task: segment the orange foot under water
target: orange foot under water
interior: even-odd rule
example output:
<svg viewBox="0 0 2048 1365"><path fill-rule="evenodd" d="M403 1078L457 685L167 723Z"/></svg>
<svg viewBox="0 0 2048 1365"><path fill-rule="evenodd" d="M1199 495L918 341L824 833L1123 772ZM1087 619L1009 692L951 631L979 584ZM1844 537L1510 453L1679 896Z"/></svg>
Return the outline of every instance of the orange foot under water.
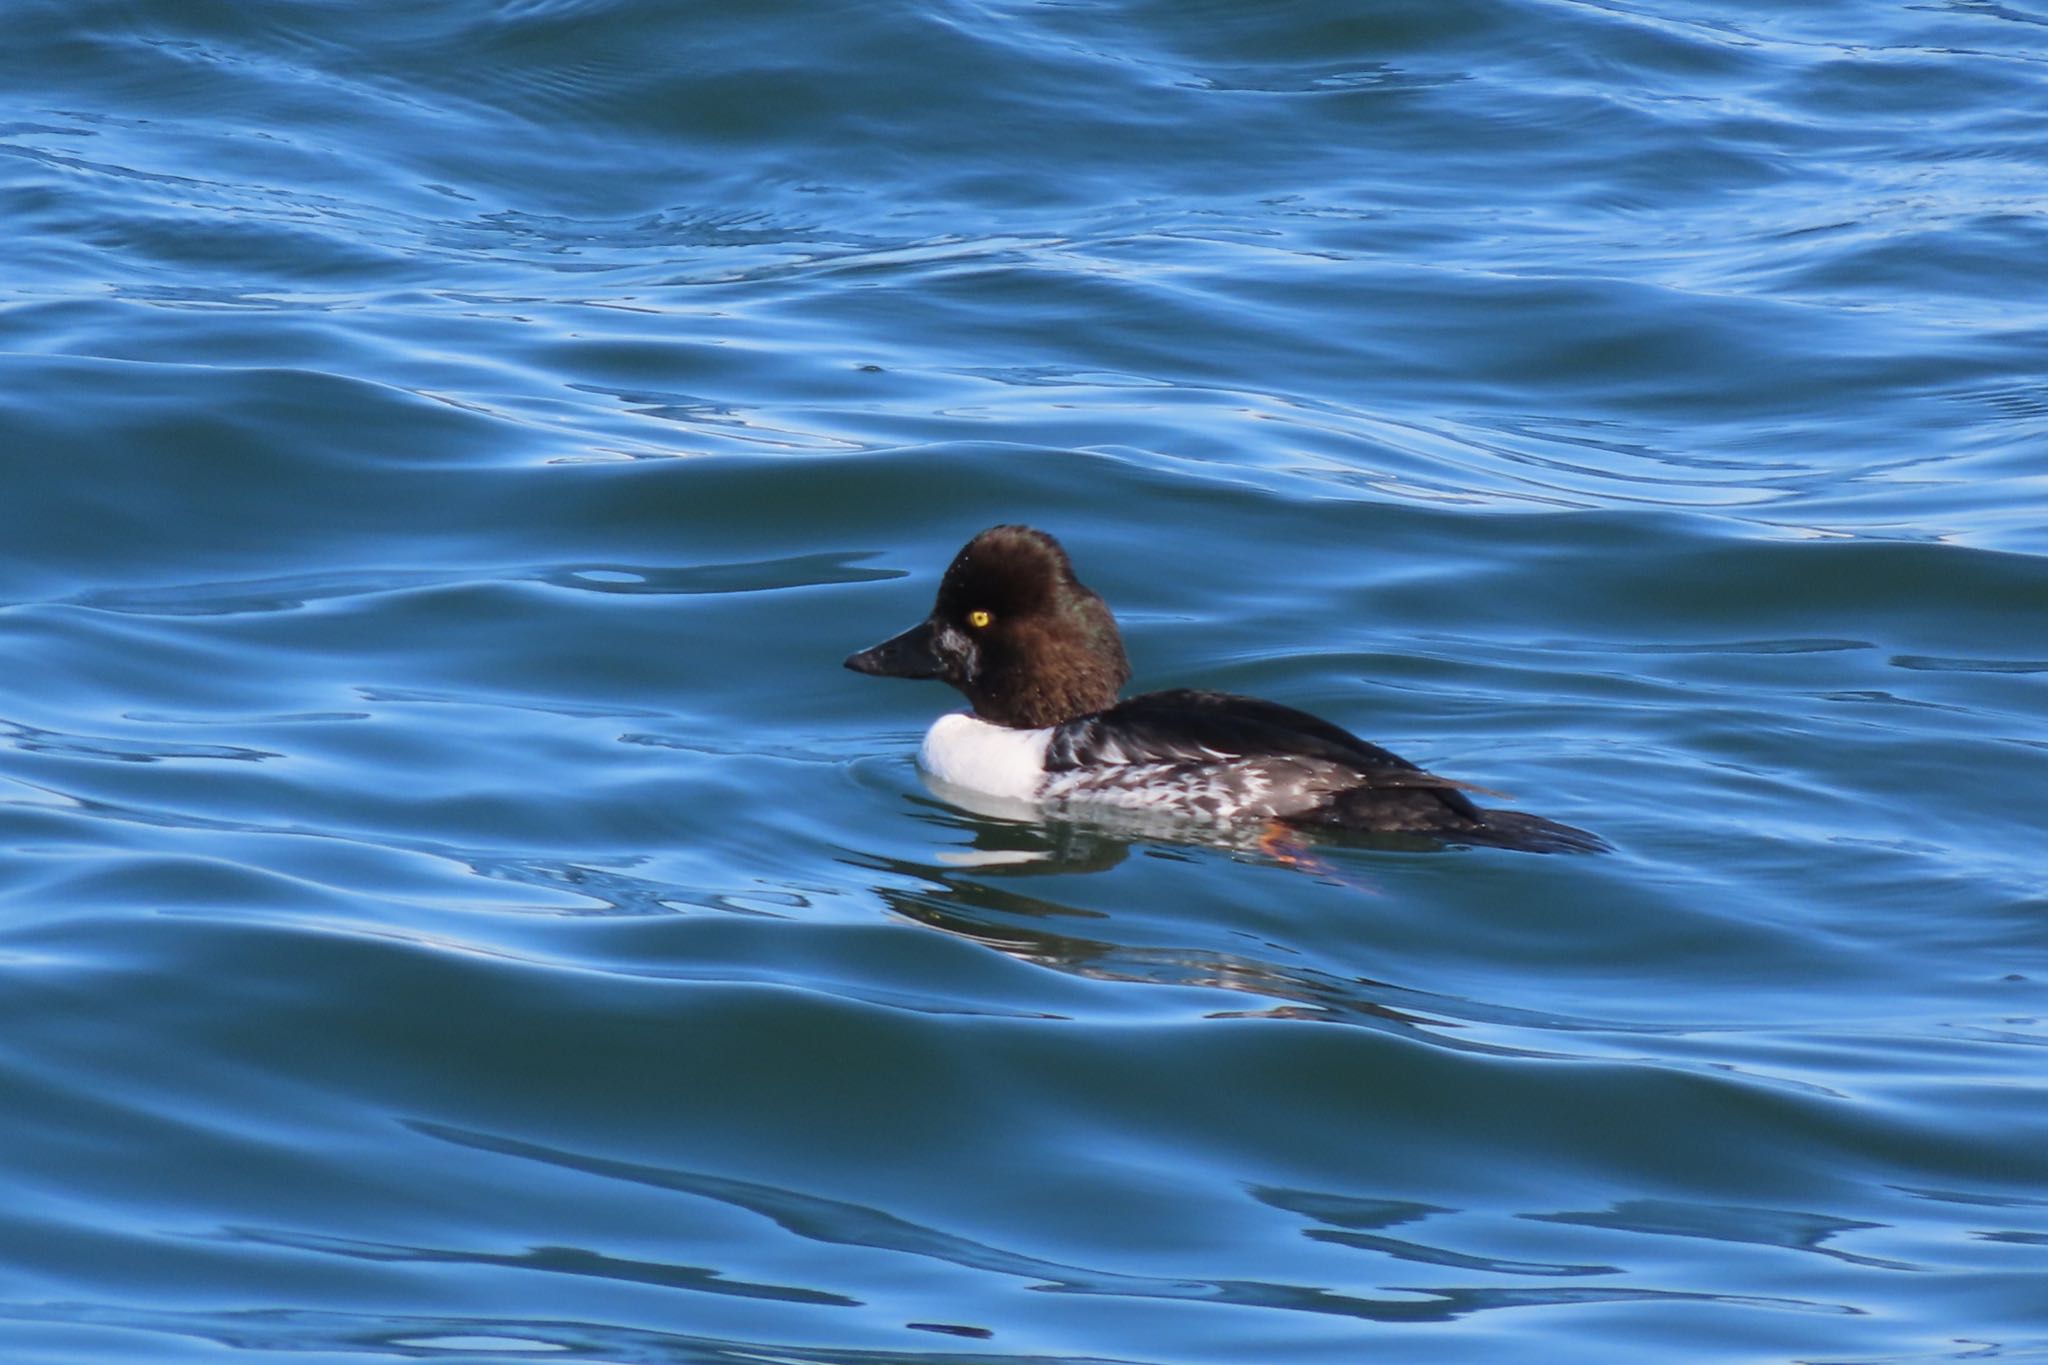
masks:
<svg viewBox="0 0 2048 1365"><path fill-rule="evenodd" d="M1313 876L1374 895L1380 894L1375 888L1337 871L1333 866L1310 851L1297 829L1278 821L1268 823L1257 841L1256 847L1260 853L1283 865Z"/></svg>

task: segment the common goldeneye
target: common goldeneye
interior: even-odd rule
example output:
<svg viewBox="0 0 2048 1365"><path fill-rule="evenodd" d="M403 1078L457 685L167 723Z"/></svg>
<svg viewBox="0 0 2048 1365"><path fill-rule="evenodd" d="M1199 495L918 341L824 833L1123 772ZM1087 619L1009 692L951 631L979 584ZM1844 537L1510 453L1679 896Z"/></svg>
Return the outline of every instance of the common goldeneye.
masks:
<svg viewBox="0 0 2048 1365"><path fill-rule="evenodd" d="M942 783L1064 812L1106 807L1223 827L1259 823L1298 830L1390 834L1540 852L1598 852L1608 846L1593 834L1537 816L1476 806L1462 788L1315 716L1270 701L1211 691L1176 689L1117 699L1131 673L1117 626L1105 602L1077 579L1067 553L1053 537L1028 526L1000 525L974 536L945 570L931 615L910 630L844 660L847 668L872 675L945 680L966 695L972 710L942 715L925 735L921 765Z"/></svg>

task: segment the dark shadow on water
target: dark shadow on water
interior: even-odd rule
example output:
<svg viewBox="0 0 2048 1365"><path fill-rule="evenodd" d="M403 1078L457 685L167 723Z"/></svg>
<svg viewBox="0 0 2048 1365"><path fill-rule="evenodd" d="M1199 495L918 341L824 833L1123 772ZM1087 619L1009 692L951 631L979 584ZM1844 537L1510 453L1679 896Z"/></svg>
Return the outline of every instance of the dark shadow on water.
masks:
<svg viewBox="0 0 2048 1365"><path fill-rule="evenodd" d="M963 816L935 803L924 803L932 821L970 837L967 849L946 855L959 868L876 857L859 861L866 870L888 872L899 881L874 888L884 904L904 918L970 940L1025 961L1092 979L1228 989L1274 1000L1266 1015L1407 1028L1426 1024L1453 1027L1436 1018L1403 1010L1368 997L1370 991L1395 989L1365 978L1346 980L1310 969L1280 966L1243 955L1199 948L1121 943L1109 936L1111 914L1032 895L1016 887L1029 879L1105 872L1125 862L1141 842L1095 825L1065 821L1027 822ZM1106 933L1098 938L1054 926L1078 920L1097 922ZM914 890L902 887L904 880L923 884ZM1180 857L1181 849L1154 850Z"/></svg>
<svg viewBox="0 0 2048 1365"><path fill-rule="evenodd" d="M1404 1031L1458 1027L1452 1021L1391 1006L1370 997L1374 991L1398 992L1398 988L1366 978L1342 978L1310 969L1280 966L1244 955L1203 948L1135 945L1059 931L1048 926L1061 920L1110 918L1102 912L1072 907L982 883L975 877L905 863L884 862L885 870L937 884L935 889L877 888L877 893L890 908L907 919L1030 962L1091 979L1236 991L1274 1002L1264 1009L1215 1013L1212 1017L1258 1015L1356 1024ZM1433 1041L1476 1051L1522 1056L1535 1054L1431 1034Z"/></svg>
<svg viewBox="0 0 2048 1365"><path fill-rule="evenodd" d="M1212 1010L1207 1017L1284 1019L1365 1027L1461 1053L1540 1061L1587 1061L1691 1072L1825 1098L1842 1098L1810 1078L1687 1059L1656 1048L1613 1047L1614 1042L1739 1031L1743 1024L1651 1021L1566 1014L1437 993L1374 977L1322 969L1278 944L1273 955L1138 937L1175 932L1155 915L1078 905L1030 892L1034 880L1111 872L1135 856L1180 861L1221 858L1304 875L1319 884L1358 894L1361 915L1387 904L1370 881L1370 864L1349 855L1367 852L1457 856L1439 844L1392 838L1330 846L1297 862L1271 858L1250 840L1236 848L1207 838L1168 843L1086 823L1001 818L961 811L941 802L914 798L931 824L964 839L929 862L873 855L844 857L849 865L888 876L871 884L871 894L906 920L980 944L1028 963L1094 980L1227 990L1262 1001L1241 1010ZM1572 1035L1599 1035L1591 1048L1573 1045ZM1515 1030L1521 1037L1503 1040L1499 1030Z"/></svg>
<svg viewBox="0 0 2048 1365"><path fill-rule="evenodd" d="M1272 1002L1263 1008L1217 1012L1213 1017L1269 1017L1361 1025L1425 1038L1433 1044L1476 1053L1529 1058L1563 1058L1572 1054L1498 1044L1457 1036L1455 1029L1481 1023L1555 1032L1676 1032L1679 1026L1647 1028L1625 1022L1569 1018L1437 995L1366 976L1343 976L1313 967L1205 947L1118 940L1117 915L1028 893L1031 879L1099 873L1116 868L1136 853L1179 860L1215 856L1281 866L1249 837L1237 844L1210 838L1161 843L1161 833L1143 839L1090 822L1013 820L963 813L941 803L920 800L927 820L968 840L963 850L942 852L943 864L871 856L847 860L867 871L891 874L872 890L892 911L916 923L976 942L1028 962L1092 979L1233 990ZM1292 870L1372 899L1381 893L1345 870L1310 854L1291 864ZM1441 845L1400 835L1342 845L1343 851L1445 852ZM1077 920L1092 922L1088 933L1067 927Z"/></svg>
<svg viewBox="0 0 2048 1365"><path fill-rule="evenodd" d="M282 757L276 752L243 746L203 744L147 739L131 739L65 733L0 719L0 743L25 752L42 753L126 762L151 763L172 760L215 760L257 762Z"/></svg>
<svg viewBox="0 0 2048 1365"><path fill-rule="evenodd" d="M689 1335L585 1321L350 1313L310 1309L186 1311L69 1302L0 1304L0 1320L122 1329L208 1341L240 1351L354 1354L377 1358L491 1360L536 1359L613 1365L757 1365L770 1360L793 1365L1136 1365L1126 1357L855 1350Z"/></svg>
<svg viewBox="0 0 2048 1365"><path fill-rule="evenodd" d="M495 568L330 571L241 580L200 582L141 588L96 589L66 599L67 605L118 614L177 618L294 612L316 603L436 589L458 589L509 583L538 583L569 590L616 594L697 596L767 592L796 588L883 581L905 576L901 570L863 567L858 561L876 557L874 552L810 554L755 561L669 566L599 563L531 564Z"/></svg>
<svg viewBox="0 0 2048 1365"><path fill-rule="evenodd" d="M1851 1253L1825 1245L1833 1238L1862 1231L1881 1230L1885 1225L1805 1212L1693 1203L1655 1199L1624 1200L1605 1210L1524 1215L1532 1221L1788 1249L1813 1253L1865 1268L1906 1271L1924 1268L1909 1263Z"/></svg>
<svg viewBox="0 0 2048 1365"><path fill-rule="evenodd" d="M308 1233L252 1228L229 1228L220 1235L223 1240L373 1261L480 1266L603 1279L731 1296L821 1306L858 1307L862 1301L837 1294L789 1286L725 1279L720 1271L706 1268L617 1258L571 1246L534 1246L517 1253L496 1253L382 1243Z"/></svg>
<svg viewBox="0 0 2048 1365"><path fill-rule="evenodd" d="M708 1199L767 1218L786 1232L808 1241L904 1254L985 1273L1024 1280L1041 1292L1156 1300L1189 1301L1402 1323L1447 1321L1487 1309L1554 1304L1662 1300L1728 1303L1811 1312L1854 1312L1848 1307L1794 1299L1603 1286L1563 1288L1386 1286L1397 1299L1340 1294L1314 1286L1241 1279L1173 1278L1098 1270L1013 1251L911 1221L880 1209L755 1181L608 1158L424 1120L410 1120L406 1126L423 1135L461 1147L511 1157L684 1196ZM1578 1273L1574 1269L1546 1268L1543 1273ZM1609 1273L1609 1267L1589 1267L1585 1273Z"/></svg>
<svg viewBox="0 0 2048 1365"><path fill-rule="evenodd" d="M1446 1207L1404 1200L1365 1198L1255 1185L1249 1192L1262 1203L1315 1220L1326 1225L1304 1229L1303 1235L1313 1241L1381 1254L1396 1260L1485 1273L1545 1277L1567 1277L1620 1274L1623 1268L1615 1265L1538 1262L1497 1258L1385 1235L1388 1228L1457 1212Z"/></svg>

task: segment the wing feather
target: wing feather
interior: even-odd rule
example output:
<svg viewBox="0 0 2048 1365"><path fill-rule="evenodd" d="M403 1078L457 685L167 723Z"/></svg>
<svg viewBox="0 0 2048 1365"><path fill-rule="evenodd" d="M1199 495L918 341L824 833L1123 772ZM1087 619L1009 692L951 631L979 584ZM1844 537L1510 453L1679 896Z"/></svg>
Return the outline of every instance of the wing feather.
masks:
<svg viewBox="0 0 2048 1365"><path fill-rule="evenodd" d="M1144 694L1122 702L1108 710L1057 726L1045 759L1050 772L1131 764L1196 765L1261 759L1335 765L1357 775L1350 790L1428 790L1454 815L1477 821L1481 814L1459 789L1461 784L1433 775L1397 755L1306 712L1261 699L1210 691L1179 689Z"/></svg>

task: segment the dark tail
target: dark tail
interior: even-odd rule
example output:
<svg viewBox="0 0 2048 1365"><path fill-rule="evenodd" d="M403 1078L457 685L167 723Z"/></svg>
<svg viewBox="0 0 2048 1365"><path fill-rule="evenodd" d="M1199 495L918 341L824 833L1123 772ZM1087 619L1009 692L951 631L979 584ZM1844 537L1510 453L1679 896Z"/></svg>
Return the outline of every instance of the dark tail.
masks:
<svg viewBox="0 0 2048 1365"><path fill-rule="evenodd" d="M1446 830L1443 836L1447 841L1541 853L1593 853L1611 851L1611 846L1590 832L1525 812L1481 808L1479 812L1481 823L1458 830Z"/></svg>
<svg viewBox="0 0 2048 1365"><path fill-rule="evenodd" d="M1361 787L1339 793L1323 806L1289 819L1289 823L1312 830L1420 841L1429 844L1476 845L1542 853L1587 853L1609 851L1609 844L1592 833L1525 812L1477 807L1461 792L1438 782L1432 785Z"/></svg>

